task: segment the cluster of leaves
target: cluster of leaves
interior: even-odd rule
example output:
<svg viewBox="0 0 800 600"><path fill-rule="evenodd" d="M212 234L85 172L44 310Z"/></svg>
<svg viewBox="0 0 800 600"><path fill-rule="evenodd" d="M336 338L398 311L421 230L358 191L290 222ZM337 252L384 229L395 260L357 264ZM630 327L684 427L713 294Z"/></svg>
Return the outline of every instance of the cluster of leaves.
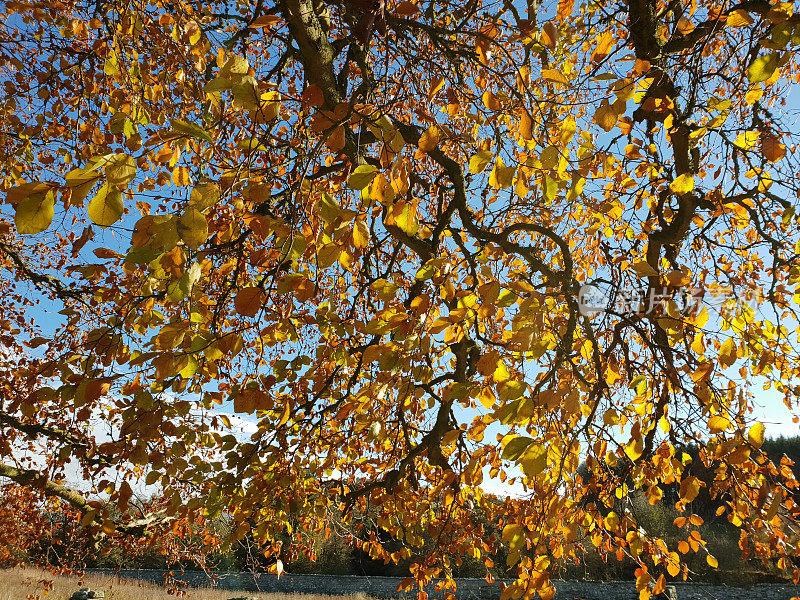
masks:
<svg viewBox="0 0 800 600"><path fill-rule="evenodd" d="M71 504L90 536L135 539L162 531L192 531L224 513L232 525L225 539L210 531L203 542L223 549L249 536L267 556L280 556L284 534L299 548L328 533L338 516L370 513L399 548L372 534L358 543L374 559L413 561L411 586L442 575L452 591L451 562L466 556L489 563L501 544L518 578L502 600L552 596L551 559L580 560L586 538L604 555L634 560L641 598L663 591L668 577L688 577L688 552L717 564L694 525L691 506L705 484L724 518L743 531L741 545L798 579L796 478L787 462L771 462L761 451L765 430L752 416L761 386L795 409L798 405L795 288L800 279L795 142L786 106L797 82L800 20L792 3L750 0L738 4L647 0L539 3L422 1L100 0L95 3L6 1L0 33L0 183L6 199L0 224L4 392L0 409L0 475ZM676 549L639 525L633 513L609 511L615 500L640 489L655 506L675 484L677 509L686 512L687 540ZM636 309L583 315L576 294L590 280L643 288L645 300ZM681 290L761 292L762 304L681 310ZM137 517L127 510L135 479L162 490L163 508ZM707 484L688 470L680 448L693 444L716 476ZM500 501L485 491L488 485L520 485L523 493ZM69 463L92 490L85 494L65 485ZM474 516L476 507L502 535L493 538ZM242 435L230 412L250 419L254 432Z"/></svg>

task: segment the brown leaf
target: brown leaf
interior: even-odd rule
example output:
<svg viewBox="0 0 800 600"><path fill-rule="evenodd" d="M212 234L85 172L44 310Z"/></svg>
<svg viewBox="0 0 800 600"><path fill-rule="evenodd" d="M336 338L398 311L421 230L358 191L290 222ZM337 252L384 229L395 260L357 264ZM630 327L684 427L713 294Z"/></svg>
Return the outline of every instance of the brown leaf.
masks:
<svg viewBox="0 0 800 600"><path fill-rule="evenodd" d="M235 310L241 315L247 317L254 317L259 311L265 299L265 295L261 289L257 287L247 287L240 290L236 295L234 302Z"/></svg>

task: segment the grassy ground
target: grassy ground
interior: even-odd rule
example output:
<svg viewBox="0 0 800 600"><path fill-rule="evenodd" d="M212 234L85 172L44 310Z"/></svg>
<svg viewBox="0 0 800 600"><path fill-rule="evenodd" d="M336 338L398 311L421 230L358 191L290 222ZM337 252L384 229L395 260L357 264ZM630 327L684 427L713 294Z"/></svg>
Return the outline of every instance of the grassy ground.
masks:
<svg viewBox="0 0 800 600"><path fill-rule="evenodd" d="M173 600L177 597L192 600L227 600L233 598L256 598L260 600L370 600L365 597L344 597L321 595L295 595L236 591L201 588L169 593L164 586L121 579L113 576L97 575L89 575L83 579L73 576L61 576L33 568L18 568L16 569L0 569L0 600L68 600L75 591L85 587L105 592L105 600Z"/></svg>

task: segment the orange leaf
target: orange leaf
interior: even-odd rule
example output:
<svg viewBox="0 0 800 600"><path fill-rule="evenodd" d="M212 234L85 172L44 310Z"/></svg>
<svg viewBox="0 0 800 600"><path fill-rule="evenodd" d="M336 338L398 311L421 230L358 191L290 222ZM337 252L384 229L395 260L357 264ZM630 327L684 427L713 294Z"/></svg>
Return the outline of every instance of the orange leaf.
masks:
<svg viewBox="0 0 800 600"><path fill-rule="evenodd" d="M438 145L440 138L439 128L434 124L426 130L419 139L418 147L420 154L425 154L431 151Z"/></svg>
<svg viewBox="0 0 800 600"><path fill-rule="evenodd" d="M247 287L240 290L237 294L234 300L234 305L238 313L243 316L252 317L256 315L264 302L265 296L262 290L257 287Z"/></svg>
<svg viewBox="0 0 800 600"><path fill-rule="evenodd" d="M657 596L665 592L666 588L666 582L665 578L663 574L661 574L652 589L651 592L652 595Z"/></svg>
<svg viewBox="0 0 800 600"><path fill-rule="evenodd" d="M608 101L605 98L595 113L593 118L594 122L600 126L603 130L607 132L612 130L618 121L618 114L614 111L613 107L609 105Z"/></svg>
<svg viewBox="0 0 800 600"><path fill-rule="evenodd" d="M304 106L309 107L321 107L324 103L324 97L322 89L317 84L310 84L303 93L301 98Z"/></svg>
<svg viewBox="0 0 800 600"><path fill-rule="evenodd" d="M341 150L345 147L345 140L346 142L345 134L346 134L344 125L340 125L334 129L326 141L327 148L333 152L337 152Z"/></svg>
<svg viewBox="0 0 800 600"><path fill-rule="evenodd" d="M251 22L248 27L253 29L257 28L268 27L280 23L281 18L275 15L262 15Z"/></svg>
<svg viewBox="0 0 800 600"><path fill-rule="evenodd" d="M599 62L606 57L607 57L614 43L614 37L612 33L608 31L606 31L598 37L598 44L592 53L591 58L591 62Z"/></svg>
<svg viewBox="0 0 800 600"><path fill-rule="evenodd" d="M132 488L127 481L123 481L120 486L119 493L119 501L118 506L120 510L124 512L127 508L129 501L133 494Z"/></svg>
<svg viewBox="0 0 800 600"><path fill-rule="evenodd" d="M556 20L560 21L564 21L572 15L574 8L574 0L559 0L557 8Z"/></svg>
<svg viewBox="0 0 800 600"><path fill-rule="evenodd" d="M540 36L540 43L551 50L555 50L559 35L556 27L550 20L544 24Z"/></svg>
<svg viewBox="0 0 800 600"><path fill-rule="evenodd" d="M682 501L691 502L696 498L699 493L700 487L700 482L697 477L689 476L684 479L681 483L680 490L680 495Z"/></svg>
<svg viewBox="0 0 800 600"><path fill-rule="evenodd" d="M401 17L410 17L414 16L419 13L419 9L417 5L407 0L403 0L397 4L395 8L395 14Z"/></svg>
<svg viewBox="0 0 800 600"><path fill-rule="evenodd" d="M762 152L767 161L772 162L777 162L786 156L786 146L781 142L779 138L771 134L762 133L760 139Z"/></svg>
<svg viewBox="0 0 800 600"><path fill-rule="evenodd" d="M533 140L532 126L533 128L533 121L526 110L523 110L521 117L519 126L519 130L521 137L525 140Z"/></svg>

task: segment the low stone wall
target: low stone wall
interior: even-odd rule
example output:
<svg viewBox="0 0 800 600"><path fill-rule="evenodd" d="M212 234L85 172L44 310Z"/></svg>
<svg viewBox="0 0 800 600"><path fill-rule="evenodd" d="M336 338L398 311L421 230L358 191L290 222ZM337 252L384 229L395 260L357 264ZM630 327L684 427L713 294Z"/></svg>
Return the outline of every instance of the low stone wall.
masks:
<svg viewBox="0 0 800 600"><path fill-rule="evenodd" d="M364 595L379 598L402 598L411 599L416 597L416 590L409 593L396 591L403 578L393 577L377 577L346 575L299 575L285 574L280 577L268 574L238 573L225 572L213 573L211 578L203 572L171 572L175 580L184 582L191 587L213 586L227 590L245 590L257 597L258 592L267 593L314 594L333 595ZM800 595L800 586L773 584L758 584L747 589L692 583L675 583L678 600L789 600ZM639 600L633 582L596 582L554 581L557 600ZM462 578L457 580L456 597L460 600L499 600L502 581L490 585L483 579ZM170 572L154 570L133 570L91 569L87 572L157 583L163 583ZM443 592L437 591L435 582L425 589L431 599L443 599Z"/></svg>

